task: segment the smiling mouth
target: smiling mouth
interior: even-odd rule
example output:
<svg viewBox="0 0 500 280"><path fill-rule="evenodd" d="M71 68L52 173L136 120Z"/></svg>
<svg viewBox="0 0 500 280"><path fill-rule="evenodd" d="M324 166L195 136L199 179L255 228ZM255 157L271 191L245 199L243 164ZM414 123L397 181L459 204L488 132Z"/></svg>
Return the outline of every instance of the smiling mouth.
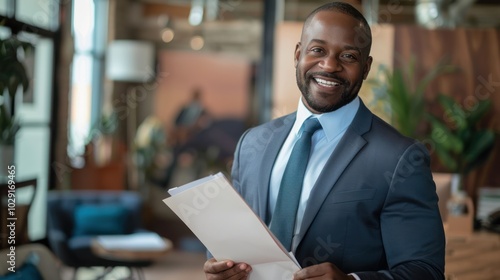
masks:
<svg viewBox="0 0 500 280"><path fill-rule="evenodd" d="M320 78L314 77L316 78L313 78L316 82L318 84L325 87L335 87L340 86L340 83L326 80Z"/></svg>

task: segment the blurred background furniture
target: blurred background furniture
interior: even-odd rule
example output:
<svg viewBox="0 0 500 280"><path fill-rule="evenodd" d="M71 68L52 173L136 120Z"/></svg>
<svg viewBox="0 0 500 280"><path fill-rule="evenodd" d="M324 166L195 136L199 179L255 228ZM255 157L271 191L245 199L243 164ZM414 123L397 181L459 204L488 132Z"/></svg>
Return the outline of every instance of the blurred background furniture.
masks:
<svg viewBox="0 0 500 280"><path fill-rule="evenodd" d="M10 221L15 222L15 232L14 234L16 245L27 243L28 239L28 214L35 197L37 184L37 179L33 178L24 178L14 177L12 181L7 177L0 177L0 201L1 205L0 212L1 223L2 229L0 239L0 249L3 248L9 247L8 240L9 236L11 235L10 230L2 230L7 228ZM9 200L9 193L14 194L13 201L11 196Z"/></svg>
<svg viewBox="0 0 500 280"><path fill-rule="evenodd" d="M139 261L154 261L162 257L172 250L174 244L169 240L161 237L157 234L153 232L141 232L139 233L124 235L113 235L109 236L103 235L94 238L91 243L91 249L96 255L105 259L120 261L138 262ZM143 280L145 279L144 273L140 267L133 266L129 266L130 278L132 278L135 272L138 279Z"/></svg>
<svg viewBox="0 0 500 280"><path fill-rule="evenodd" d="M475 211L474 204L471 197L465 195L465 192L460 192L456 191L453 193L452 181L453 173L445 173L433 172L433 176L436 186L436 190L439 200L438 204L442 220L448 236L467 236L472 234L474 229L474 223Z"/></svg>
<svg viewBox="0 0 500 280"><path fill-rule="evenodd" d="M121 235L147 231L142 227L141 216L142 200L138 193L130 191L77 190L79 191L55 191L49 192L48 197L47 215L48 219L48 241L55 254L66 266L73 267L75 276L78 268L83 267L97 266L112 267L118 266L137 267L150 265L153 261L141 259L136 261L132 260L121 260L106 258L95 254L91 249L92 240L101 235Z"/></svg>
<svg viewBox="0 0 500 280"><path fill-rule="evenodd" d="M436 185L436 192L438 196L439 200L438 205L443 223L445 223L447 219L448 213L447 204L451 196L451 181L452 173L446 173L432 172L433 178Z"/></svg>
<svg viewBox="0 0 500 280"><path fill-rule="evenodd" d="M35 243L31 244L25 244L20 246L16 246L15 255L16 273L18 273L15 279L24 280L34 280L36 276L25 274L21 275L20 272L27 271L29 265L36 270L31 272L46 280L61 280L60 269L61 269L59 261L47 247L41 244ZM9 274L8 267L11 265L3 265L9 263L10 257L10 249L0 250L0 262L3 264L0 267L0 276Z"/></svg>

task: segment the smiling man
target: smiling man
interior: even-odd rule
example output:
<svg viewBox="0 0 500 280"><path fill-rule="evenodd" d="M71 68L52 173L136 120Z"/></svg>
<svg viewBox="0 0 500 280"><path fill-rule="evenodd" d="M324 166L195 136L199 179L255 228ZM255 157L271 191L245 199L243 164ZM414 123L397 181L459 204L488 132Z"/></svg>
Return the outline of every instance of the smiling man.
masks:
<svg viewBox="0 0 500 280"><path fill-rule="evenodd" d="M296 112L248 130L241 138L236 151L232 172L233 185L252 208L270 228L285 248L292 252L303 269L296 272L293 279L427 279L444 279L444 254L445 242L442 224L437 204L438 200L429 165L429 156L425 147L416 141L403 136L369 111L357 95L370 70L372 60L370 56L371 38L370 27L359 11L345 3L334 2L320 7L311 13L304 25L300 42L296 44L295 57L296 79L302 95ZM252 269L247 263L237 263L232 260L216 260L212 258L205 263L204 268L207 279L247 279Z"/></svg>

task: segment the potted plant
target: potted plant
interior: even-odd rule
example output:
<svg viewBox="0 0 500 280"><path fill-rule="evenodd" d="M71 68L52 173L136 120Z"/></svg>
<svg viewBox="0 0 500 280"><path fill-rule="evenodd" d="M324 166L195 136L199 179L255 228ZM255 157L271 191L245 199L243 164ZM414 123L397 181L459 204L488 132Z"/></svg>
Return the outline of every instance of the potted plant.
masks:
<svg viewBox="0 0 500 280"><path fill-rule="evenodd" d="M492 106L490 100L479 100L470 109L466 109L459 103L452 98L441 93L438 97L438 101L442 109L443 117L439 118L429 113L427 117L431 124L431 129L430 138L433 142L435 152L443 166L454 174L452 189L453 193L463 191L463 177L481 164L485 162L493 149L496 135L492 129L480 127L480 122L486 115Z"/></svg>
<svg viewBox="0 0 500 280"><path fill-rule="evenodd" d="M415 79L416 60L415 57L411 57L405 68L396 68L392 71L385 65L381 64L375 78L368 81L373 84L374 102L381 103L384 110L389 114L391 124L401 133L406 136L418 139L422 138L423 133L419 126L425 121L425 105L424 94L427 87L434 79L443 74L453 72L456 68L453 66L446 64L444 60L440 61L437 65L428 71L423 78L419 80Z"/></svg>
<svg viewBox="0 0 500 280"><path fill-rule="evenodd" d="M119 121L117 113L115 111L111 111L102 114L98 120L93 124L88 137L85 142L86 147L92 144L91 155L87 155L94 160L93 164L97 166L104 166L109 164L117 155L117 148L115 141L115 134L118 128Z"/></svg>
<svg viewBox="0 0 500 280"><path fill-rule="evenodd" d="M0 39L0 159L3 160L0 173L7 170L5 166L13 163L13 153L14 149L15 137L20 128L18 119L15 114L16 94L19 87L22 87L23 93L27 91L30 81L25 67L22 61L21 51L27 52L33 50L33 45L27 42L21 41L14 35L5 39Z"/></svg>

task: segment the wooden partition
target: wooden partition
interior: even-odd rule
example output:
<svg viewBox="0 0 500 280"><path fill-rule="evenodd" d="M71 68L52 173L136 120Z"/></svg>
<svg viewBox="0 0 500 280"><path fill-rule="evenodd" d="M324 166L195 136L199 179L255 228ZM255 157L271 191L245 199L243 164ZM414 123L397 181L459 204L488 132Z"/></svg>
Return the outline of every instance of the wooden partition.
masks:
<svg viewBox="0 0 500 280"><path fill-rule="evenodd" d="M442 114L436 101L436 96L441 93L451 96L460 103L466 112L474 109L474 104L480 100L488 99L492 101L492 109L487 118L481 125L492 128L500 134L500 29L467 29L463 28L430 30L414 26L396 26L395 31L394 65L400 66L412 56L416 57L419 68L417 73L421 77L441 59L447 59L450 63L458 68L458 72L438 78L435 82L431 83L425 97L428 102L428 110L436 114ZM500 139L497 139L495 149L488 162L473 172L467 177L465 186L470 196L476 198L478 188L485 186L500 187ZM438 159L433 155L433 169L437 171L445 171L438 163Z"/></svg>

